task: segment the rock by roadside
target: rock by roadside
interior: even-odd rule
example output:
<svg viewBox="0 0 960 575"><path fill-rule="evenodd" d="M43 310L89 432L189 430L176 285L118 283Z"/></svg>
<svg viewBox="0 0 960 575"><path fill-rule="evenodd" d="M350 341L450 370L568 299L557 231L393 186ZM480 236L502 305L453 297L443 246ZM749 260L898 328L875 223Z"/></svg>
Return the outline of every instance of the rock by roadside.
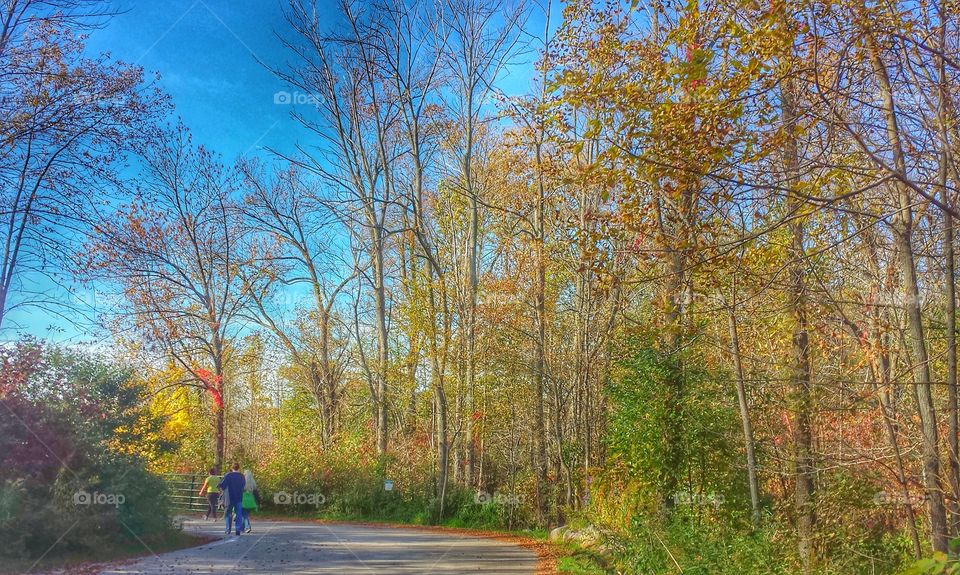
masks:
<svg viewBox="0 0 960 575"><path fill-rule="evenodd" d="M595 526L590 525L581 529L573 529L568 526L557 527L551 531L549 537L551 541L567 543L574 543L584 548L597 548L603 545L605 538L601 531Z"/></svg>
<svg viewBox="0 0 960 575"><path fill-rule="evenodd" d="M573 544L583 549L588 550L601 557L606 557L618 551L619 547L616 539L594 525L589 525L579 529L574 529L568 526L561 526L552 530L549 535L549 541L557 543Z"/></svg>

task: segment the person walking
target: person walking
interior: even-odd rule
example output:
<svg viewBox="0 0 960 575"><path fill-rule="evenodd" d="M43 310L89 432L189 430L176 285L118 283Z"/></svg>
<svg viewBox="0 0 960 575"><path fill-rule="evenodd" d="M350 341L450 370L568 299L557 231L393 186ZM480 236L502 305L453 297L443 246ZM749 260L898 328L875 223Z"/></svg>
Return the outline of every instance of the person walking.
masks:
<svg viewBox="0 0 960 575"><path fill-rule="evenodd" d="M220 492L218 485L219 479L216 468L213 467L208 470L209 474L205 479L200 489L199 493L200 497L205 495L208 502L208 507L204 517L208 520L212 517L215 522L217 518L217 509Z"/></svg>
<svg viewBox="0 0 960 575"><path fill-rule="evenodd" d="M229 535L231 531L231 522L235 516L235 529L236 535L240 536L243 528L244 516L242 505L245 482L245 477L239 472L240 464L235 462L232 466L231 471L224 475L218 486L223 492L225 499L224 515L225 519L225 532Z"/></svg>
<svg viewBox="0 0 960 575"><path fill-rule="evenodd" d="M259 494L255 480L250 469L244 469L245 484L242 502L242 508L244 515L244 524L246 533L250 533L252 530L250 519L250 513L257 510L259 506Z"/></svg>

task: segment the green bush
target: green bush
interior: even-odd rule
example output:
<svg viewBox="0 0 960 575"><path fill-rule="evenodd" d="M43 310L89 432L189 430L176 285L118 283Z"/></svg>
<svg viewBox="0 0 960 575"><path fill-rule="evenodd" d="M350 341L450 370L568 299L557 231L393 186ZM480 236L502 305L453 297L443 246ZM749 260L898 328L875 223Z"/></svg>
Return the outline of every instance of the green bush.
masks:
<svg viewBox="0 0 960 575"><path fill-rule="evenodd" d="M791 574L797 571L782 557L776 529L767 529L750 532L718 522L696 522L687 517L676 516L661 524L645 521L636 523L627 535L618 542L619 552L615 555L614 564L624 572L639 573L669 573L677 571L677 565L681 566L683 573L693 575L738 575L746 573L763 573L768 575Z"/></svg>
<svg viewBox="0 0 960 575"><path fill-rule="evenodd" d="M902 572L902 575L955 575L960 573L960 560L954 558L950 558L946 553L935 553L933 556L925 558L915 562Z"/></svg>
<svg viewBox="0 0 960 575"><path fill-rule="evenodd" d="M611 411L608 436L609 455L606 467L597 475L591 504L582 520L600 526L608 538L605 557L612 570L629 573L673 573L722 575L747 573L790 574L800 571L792 525L775 523L773 517L789 515L764 509L762 527L751 525L747 483L742 463L741 441L731 388L721 376L704 371L693 358L667 355L633 340L616 367L607 391ZM818 478L818 547L823 555L816 567L818 575L894 574L908 562L911 548L908 536L884 523L884 510L873 501L881 483L880 479L840 469L821 472ZM674 475L683 478L672 494L670 477L663 473L665 462L672 462ZM679 442L681 447L669 454L668 438ZM672 497L672 508L663 504Z"/></svg>
<svg viewBox="0 0 960 575"><path fill-rule="evenodd" d="M490 493L490 501L486 501L475 492L456 485L451 478L447 486L442 515L433 453L427 436L421 433L395 438L389 455L377 456L366 435L359 431L341 432L329 446L323 446L314 430L320 425L310 399L304 392L297 392L281 406L280 415L275 423L276 439L272 450L266 457L252 464L267 510L275 513L345 519L354 519L489 528L525 527L531 524L527 495L515 497ZM300 496L301 505L278 504L275 500L279 493L280 498ZM393 482L393 491L386 491L383 482L388 479ZM315 505L317 495L322 495L323 504Z"/></svg>
<svg viewBox="0 0 960 575"><path fill-rule="evenodd" d="M62 350L48 349L33 342L25 342L0 352L0 401L8 417L0 418L0 509L0 557L23 558L87 552L170 536L173 530L167 497L161 480L147 472L145 462L135 454L160 424L145 411L145 392L127 372L94 359Z"/></svg>
<svg viewBox="0 0 960 575"><path fill-rule="evenodd" d="M748 507L745 475L740 470L736 445L737 415L731 406L729 391L720 378L703 370L687 358L664 354L633 341L623 360L618 363L607 391L611 409L607 439L609 451L608 464L598 486L603 496L598 498L601 506L613 507L609 520L628 520L635 513L648 515L661 513L665 505L688 507L698 514L734 513Z"/></svg>

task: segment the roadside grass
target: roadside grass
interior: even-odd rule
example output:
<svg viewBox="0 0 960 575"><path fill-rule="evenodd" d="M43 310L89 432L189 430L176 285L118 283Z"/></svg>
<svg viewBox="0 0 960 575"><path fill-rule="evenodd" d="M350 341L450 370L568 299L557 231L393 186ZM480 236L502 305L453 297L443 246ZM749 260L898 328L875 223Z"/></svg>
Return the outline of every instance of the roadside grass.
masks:
<svg viewBox="0 0 960 575"><path fill-rule="evenodd" d="M266 511L257 511L250 517L253 521L257 519L282 521L287 520L308 520L393 526L433 527L468 530L482 532L492 532L532 539L543 542L547 542L549 531L543 528L513 529L494 527L484 524L479 525L465 521L458 517L450 517L437 524L429 523L429 517L426 513L410 516L384 516L372 517L360 514L302 511L292 510L281 513L274 510Z"/></svg>
<svg viewBox="0 0 960 575"><path fill-rule="evenodd" d="M602 567L591 554L574 551L569 555L559 557L557 561L557 570L560 575L605 575L611 572Z"/></svg>
<svg viewBox="0 0 960 575"><path fill-rule="evenodd" d="M154 554L158 554L201 545L208 542L207 538L193 535L180 531L175 531L162 538L149 538L141 542L134 542L98 548L95 554L88 551L83 553L56 553L55 547L49 554L38 561L33 559L14 559L4 558L0 563L0 575L22 574L27 572L39 575L51 571L81 575L96 573L106 564L135 559Z"/></svg>
<svg viewBox="0 0 960 575"><path fill-rule="evenodd" d="M606 561L599 554L572 544L554 543L553 545L557 552L557 574L562 575L604 575L615 572L606 566Z"/></svg>

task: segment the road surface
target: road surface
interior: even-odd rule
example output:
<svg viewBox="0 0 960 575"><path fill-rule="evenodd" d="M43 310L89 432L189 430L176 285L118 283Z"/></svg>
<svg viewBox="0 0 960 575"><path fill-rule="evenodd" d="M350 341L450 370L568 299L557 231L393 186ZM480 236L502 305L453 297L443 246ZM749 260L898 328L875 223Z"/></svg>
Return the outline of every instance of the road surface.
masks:
<svg viewBox="0 0 960 575"><path fill-rule="evenodd" d="M254 521L253 533L227 537L223 536L223 522L188 520L183 524L186 531L219 539L203 546L147 557L135 562L108 568L101 575L141 574L158 575L243 573L248 574L304 574L451 575L465 573L508 575L534 575L537 561L534 553L513 544L475 536L412 529L361 525L294 522Z"/></svg>

